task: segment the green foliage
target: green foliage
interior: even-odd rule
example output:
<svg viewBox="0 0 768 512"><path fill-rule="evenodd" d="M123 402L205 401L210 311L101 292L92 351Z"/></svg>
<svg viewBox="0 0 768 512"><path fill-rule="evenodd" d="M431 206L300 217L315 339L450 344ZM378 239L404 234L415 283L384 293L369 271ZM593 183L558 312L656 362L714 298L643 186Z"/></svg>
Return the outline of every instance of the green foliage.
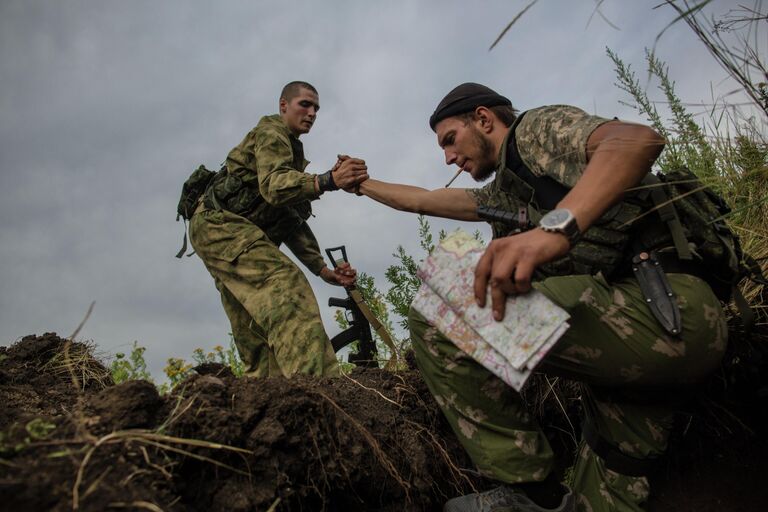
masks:
<svg viewBox="0 0 768 512"><path fill-rule="evenodd" d="M399 352L402 353L410 347L410 338L406 336L398 336L393 327L392 312L397 318L397 325L406 333L408 328L407 316L413 297L421 283L416 274L420 261L408 254L402 246L398 246L394 256L399 262L386 268L385 278L389 284L387 291L383 294L376 285L373 277L365 273L359 273L357 280L357 286L370 309L390 334ZM424 216L419 215L419 243L422 249L428 254L434 249L434 240L429 223ZM374 331L373 335L378 354L384 359L391 357L390 351ZM339 326L343 329L348 328L349 324L342 309L336 311L335 318ZM441 240L446 234L442 232L438 235ZM353 350L357 349L355 341L352 345Z"/></svg>
<svg viewBox="0 0 768 512"><path fill-rule="evenodd" d="M385 278L389 282L390 286L385 295L387 302L390 304L395 315L399 317L398 324L401 328L407 331L408 327L407 315L413 298L421 283L416 274L418 268L418 264L414 258L406 252L402 245L399 245L393 256L398 260L397 264L391 265L386 269Z"/></svg>
<svg viewBox="0 0 768 512"><path fill-rule="evenodd" d="M8 456L19 452L25 449L34 442L46 439L56 427L56 425L41 418L35 418L28 422L24 427L24 432L18 432L19 424L13 423L7 431L0 431L0 456Z"/></svg>
<svg viewBox="0 0 768 512"><path fill-rule="evenodd" d="M396 260L395 264L389 266L384 273L388 286L387 290L383 293L376 287L373 277L362 272L358 277L358 287L370 308L390 333L400 353L410 348L410 338L408 334L408 311L421 282L417 275L420 263L435 249L435 237L426 216L419 215L418 220L419 225L418 229L419 245L424 252L418 257L409 254L401 244L392 255ZM385 358L389 358L389 350L374 333L378 353ZM338 309L334 318L343 330L349 325L342 311ZM392 328L395 323L405 335L398 336ZM442 230L436 235L439 242L448 234ZM474 237L482 242L482 236L479 230L474 232Z"/></svg>
<svg viewBox="0 0 768 512"><path fill-rule="evenodd" d="M236 377L242 377L245 371L245 365L240 358L232 335L230 332L230 341L227 349L220 345L215 345L211 351L206 352L201 348L197 348L193 350L192 359L193 363L188 363L184 358L168 358L166 366L162 369L168 378L168 382L159 386L160 393L165 393L171 390L188 377L192 372L195 366L208 363L218 363L228 367Z"/></svg>
<svg viewBox="0 0 768 512"><path fill-rule="evenodd" d="M364 272L360 272L357 277L356 286L371 311L374 315L384 326L390 334L399 351L402 342L393 331L393 327L385 297L376 286L374 277ZM378 354L381 359L388 359L392 356L388 347L384 343L375 331L371 334L376 345ZM350 325L345 315L344 310L338 309L335 314L335 319L337 323L342 329L346 329ZM355 352L358 348L358 342L356 341L350 344L350 348Z"/></svg>
<svg viewBox="0 0 768 512"><path fill-rule="evenodd" d="M162 369L170 381L159 388L162 393L169 391L189 376L192 370L193 365L187 362L182 358L168 358L166 366Z"/></svg>
<svg viewBox="0 0 768 512"><path fill-rule="evenodd" d="M30 442L47 438L50 433L56 428L55 424L46 421L40 418L35 418L26 424L25 428L28 434L27 438Z"/></svg>
<svg viewBox="0 0 768 512"><path fill-rule="evenodd" d="M619 81L616 86L632 95L635 104L627 104L635 107L641 115L645 115L654 128L666 139L667 143L664 151L656 163L663 171L687 167L694 171L700 178L705 179L715 177L717 173L717 159L713 147L707 140L702 129L694 120L693 116L686 109L675 91L675 82L669 79L668 67L646 48L646 56L649 76L658 80L658 87L666 99L671 115L669 123L665 123L653 102L649 99L648 95L629 65L625 65L615 53L607 49L608 55L614 63Z"/></svg>
<svg viewBox="0 0 768 512"><path fill-rule="evenodd" d="M419 215L418 220L419 224L418 233L420 246L425 253L418 260L406 252L402 245L399 245L393 255L396 259L397 263L388 267L385 273L385 277L390 286L385 295L387 301L395 314L399 317L398 324L403 330L408 331L408 312L414 296L421 284L420 280L417 275L418 268L423 259L433 251L435 246L434 237L431 231L431 227L425 216ZM445 239L446 233L441 230L438 234L438 240ZM403 344L409 346L410 340L406 338Z"/></svg>
<svg viewBox="0 0 768 512"><path fill-rule="evenodd" d="M212 351L206 353L200 348L196 348L193 352L192 360L199 365L207 363L218 363L223 365L229 367L232 372L235 376L240 377L244 374L244 365L240 358L234 342L233 336L230 332L230 343L227 349L220 345L214 346Z"/></svg>
<svg viewBox="0 0 768 512"><path fill-rule="evenodd" d="M110 365L110 371L115 384L119 384L128 380L146 380L153 383L151 376L147 370L146 362L144 358L145 347L138 346L137 341L134 341L131 353L127 356L123 353L117 353L114 360Z"/></svg>
<svg viewBox="0 0 768 512"><path fill-rule="evenodd" d="M658 87L663 93L669 108L670 118L666 123L631 69L614 53L608 48L607 53L615 65L618 81L617 86L630 94L635 103L629 103L639 111L666 140L665 150L656 163L663 172L686 167L696 174L702 182L722 195L733 211L724 219L740 237L744 251L763 262L768 256L768 145L765 139L766 118L761 123L754 118L740 119L735 116L726 117L724 113L734 109L727 105L713 105L708 118L698 124L675 92L674 83L669 77L667 67L650 52L646 52L649 77L658 82ZM757 308L758 317L768 317L762 296L762 287L748 281L742 284L744 294Z"/></svg>

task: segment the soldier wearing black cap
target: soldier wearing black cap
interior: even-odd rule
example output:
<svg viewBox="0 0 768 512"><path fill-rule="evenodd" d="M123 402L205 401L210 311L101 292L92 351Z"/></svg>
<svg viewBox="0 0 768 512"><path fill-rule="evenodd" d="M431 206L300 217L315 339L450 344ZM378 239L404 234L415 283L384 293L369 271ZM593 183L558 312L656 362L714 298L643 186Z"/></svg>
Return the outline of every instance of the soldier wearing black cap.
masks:
<svg viewBox="0 0 768 512"><path fill-rule="evenodd" d="M666 273L672 291L667 305L678 310L681 326L665 328L649 307L629 264L640 239L657 229L658 220L634 222L646 206L625 197L625 192L647 177L665 142L649 127L594 116L568 105L544 106L518 114L509 100L486 86L467 82L453 89L439 104L429 121L448 165L454 164L480 182L494 176L483 188L430 190L369 179L361 183L357 192L396 209L467 221L480 221L478 206L494 207L526 215L532 228L508 237L512 225L492 222L494 238L476 269L475 292L477 303L484 308L488 288L494 317L503 319L506 296L525 293L534 287L569 313L570 327L536 370L580 381L585 384L582 400L585 412L584 434L565 495L553 476L553 450L533 417L526 411L518 393L464 353L413 309L409 321L417 363L435 399L480 472L502 484L491 491L456 498L445 504L448 511L504 509L525 511L558 510L641 510L650 490L645 476L666 449L674 409L663 396L677 388L695 383L717 368L725 348L727 332L721 304L705 281L685 273Z"/></svg>

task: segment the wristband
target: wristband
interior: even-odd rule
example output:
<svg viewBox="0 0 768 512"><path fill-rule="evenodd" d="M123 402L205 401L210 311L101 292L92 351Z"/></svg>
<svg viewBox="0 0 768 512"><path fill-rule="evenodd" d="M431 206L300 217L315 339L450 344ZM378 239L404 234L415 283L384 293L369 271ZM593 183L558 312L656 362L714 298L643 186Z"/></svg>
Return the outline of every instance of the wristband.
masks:
<svg viewBox="0 0 768 512"><path fill-rule="evenodd" d="M338 186L334 182L331 169L327 172L317 175L318 181L318 186L321 192L338 190Z"/></svg>

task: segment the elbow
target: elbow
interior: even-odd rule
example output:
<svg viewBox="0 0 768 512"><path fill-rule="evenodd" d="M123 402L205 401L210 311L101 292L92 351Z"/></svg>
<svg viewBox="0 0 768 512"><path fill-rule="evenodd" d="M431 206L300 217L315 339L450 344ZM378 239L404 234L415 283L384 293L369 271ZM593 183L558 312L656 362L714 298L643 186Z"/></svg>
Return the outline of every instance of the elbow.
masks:
<svg viewBox="0 0 768 512"><path fill-rule="evenodd" d="M633 132L630 136L630 140L637 141L638 145L636 150L638 155L642 158L648 161L649 167L658 158L665 146L666 140L656 131L650 127L642 125L632 125Z"/></svg>
<svg viewBox="0 0 768 512"><path fill-rule="evenodd" d="M663 136L653 129L649 127L645 127L646 129L643 138L648 141L647 147L651 156L652 162L656 160L663 150L667 141Z"/></svg>

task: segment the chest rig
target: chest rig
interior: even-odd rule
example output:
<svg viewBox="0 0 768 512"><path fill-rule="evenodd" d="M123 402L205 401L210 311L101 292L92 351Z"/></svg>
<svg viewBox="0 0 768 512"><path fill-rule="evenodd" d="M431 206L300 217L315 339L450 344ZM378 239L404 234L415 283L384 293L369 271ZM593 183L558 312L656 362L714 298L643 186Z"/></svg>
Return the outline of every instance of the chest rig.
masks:
<svg viewBox="0 0 768 512"><path fill-rule="evenodd" d="M636 195L630 195L604 213L582 236L580 240L565 257L542 266L539 270L542 277L565 275L602 273L607 279L624 277L630 274L633 254L632 237L641 224L646 224L650 219L635 221L652 206L649 201ZM542 216L555 207L571 189L548 176L536 176L525 164L520 157L514 135L514 131L525 113L522 113L512 125L506 149L492 186L493 193L492 206L516 213L517 217L515 224L496 220L491 223L494 238L506 236L519 225L519 221L525 216L530 227L537 225Z"/></svg>
<svg viewBox="0 0 768 512"><path fill-rule="evenodd" d="M641 188L637 191L627 193L623 199L609 209L584 233L579 241L564 257L541 266L537 271L536 278L541 279L552 276L601 274L609 281L635 275L651 311L667 333L675 336L681 333L681 320L678 306L664 271L692 273L679 264L674 251L676 242L667 223L660 223L657 215L646 215L655 207L650 191ZM494 239L520 231L520 226L535 227L543 215L554 208L571 189L548 176L537 176L525 165L518 152L514 131L525 113L522 113L511 128L506 147L492 187L492 206L513 213L514 221L491 220ZM652 182L655 177L649 176L643 183Z"/></svg>
<svg viewBox="0 0 768 512"><path fill-rule="evenodd" d="M226 165L215 176L205 195L206 206L213 209L226 210L246 218L258 226L275 244L280 245L287 235L308 219L312 213L310 201L302 201L286 206L274 206L264 200L259 188L258 173L253 171L249 162L237 162L237 170L230 172ZM304 168L306 163L302 143L294 137L289 137L292 153L292 165L294 169L300 170Z"/></svg>

